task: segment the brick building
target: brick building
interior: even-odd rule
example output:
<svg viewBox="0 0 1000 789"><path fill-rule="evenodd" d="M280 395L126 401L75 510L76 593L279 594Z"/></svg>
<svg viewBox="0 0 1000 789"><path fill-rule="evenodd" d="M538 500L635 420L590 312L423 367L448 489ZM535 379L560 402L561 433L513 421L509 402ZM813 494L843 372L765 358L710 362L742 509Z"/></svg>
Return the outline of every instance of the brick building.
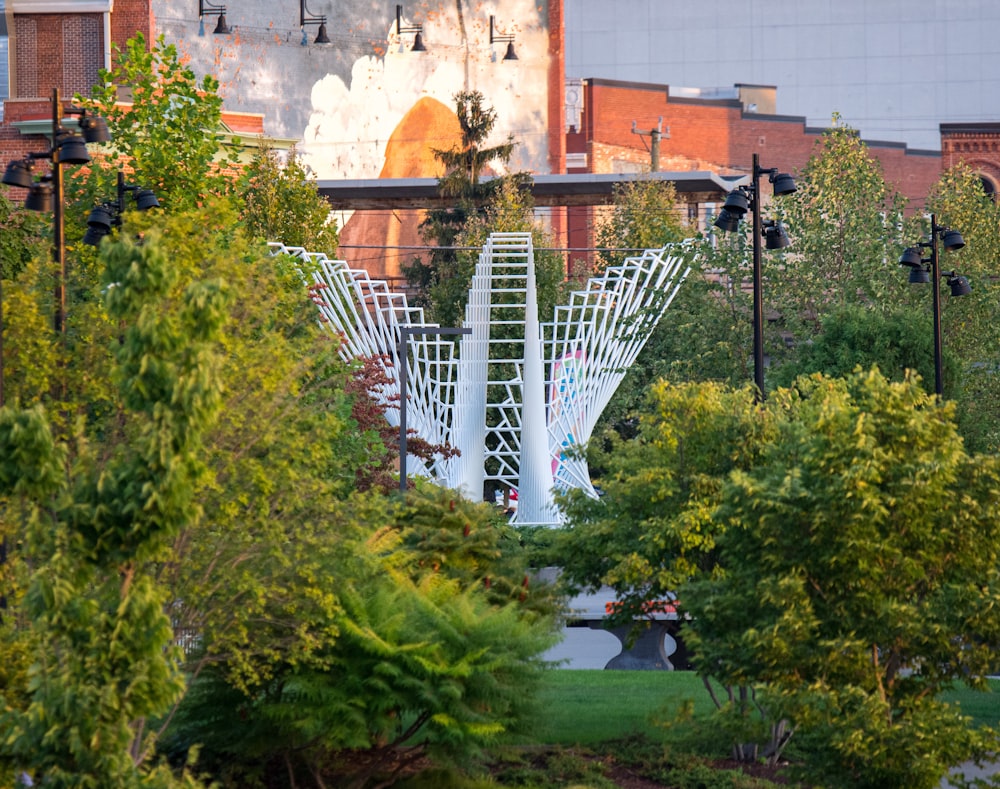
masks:
<svg viewBox="0 0 1000 789"><path fill-rule="evenodd" d="M655 150L657 169L669 171L708 170L724 175L749 175L753 152L760 154L761 164L794 174L806 164L824 130L807 126L803 118L774 114L777 89L771 86L739 84L728 90L699 91L687 89L672 90L670 86L599 79L582 79L572 94L578 103L567 113L577 124L567 134L567 167L569 172L606 173L651 170ZM910 210L919 210L942 169L942 155L936 151L911 150L903 143L866 141L869 151L880 163L888 183L907 198ZM592 228L600 209L573 208L569 218L569 247L591 247ZM717 209L713 203L687 205L687 218L704 228L707 216Z"/></svg>
<svg viewBox="0 0 1000 789"><path fill-rule="evenodd" d="M940 131L942 151L942 167L947 168L963 162L979 174L985 192L996 200L1000 185L1000 123L940 123Z"/></svg>
<svg viewBox="0 0 1000 789"><path fill-rule="evenodd" d="M230 35L205 35L196 0L181 4L155 0L0 0L9 46L7 94L0 122L0 165L46 146L46 122L51 122L50 94L57 87L66 101L76 92L87 95L101 68L110 67L113 50L140 30L151 41L159 31L180 48L198 74L210 71L221 78L228 127L245 135L265 134L299 142L325 179L435 177L437 164L427 151L450 146L449 129L449 94L460 87L481 88L502 119L518 118L496 130L501 138L513 133L525 157L513 166L537 173L619 174L650 169L654 155L658 172L710 172L725 176L746 175L755 151L765 166L795 172L805 164L823 130L808 126L803 118L776 114L777 87L743 84L715 92L597 78L565 83L563 2L553 0L542 10L523 0L516 6L496 3L469 9L469 17L455 22L443 4L415 6L405 22L422 27L428 52L409 52L410 39L395 31L391 6L375 9L359 0L337 6L315 0L313 12L330 12L327 28L334 43L326 47L308 43L298 25L298 9L268 0L249 0L229 12ZM868 141L869 149L881 163L887 179L918 210L942 168L963 157L982 175L985 188L994 192L1000 183L999 124L941 124L942 152L914 150L899 142ZM403 224L397 211L347 217L344 238L369 249L418 243L416 212ZM549 208L547 215L560 241L570 248L590 247L597 207ZM516 39L518 62L503 63L482 40L491 9ZM704 193L686 207L687 217L702 224L715 205ZM382 275L397 267L384 252L376 262L369 251L362 266ZM380 128L368 127L364 112L379 116Z"/></svg>

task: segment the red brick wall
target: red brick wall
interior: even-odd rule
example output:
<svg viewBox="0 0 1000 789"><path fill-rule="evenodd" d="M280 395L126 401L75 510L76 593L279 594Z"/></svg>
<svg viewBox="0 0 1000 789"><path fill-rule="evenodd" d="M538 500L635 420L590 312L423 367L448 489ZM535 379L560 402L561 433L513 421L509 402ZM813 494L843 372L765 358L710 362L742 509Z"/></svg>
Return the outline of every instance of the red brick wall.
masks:
<svg viewBox="0 0 1000 789"><path fill-rule="evenodd" d="M994 196L1000 193L1000 123L982 123L978 124L941 124L942 156L942 164L946 169L963 162L990 182Z"/></svg>
<svg viewBox="0 0 1000 789"><path fill-rule="evenodd" d="M744 113L738 100L670 99L668 86L593 80L585 83L585 104L581 123L584 149L587 153L589 172L614 172L615 161L649 165L648 137L633 133L633 121L637 131L647 132L662 123L660 171L710 170L723 174L748 174L754 152L760 154L762 165L793 173L804 167L823 131L806 127L802 118ZM941 157L935 153L909 151L903 144L869 142L869 153L881 163L887 181L909 200L910 210L919 210L941 171ZM579 149L580 142L571 138L570 144Z"/></svg>
<svg viewBox="0 0 1000 789"><path fill-rule="evenodd" d="M138 32L142 33L148 45L155 38L155 29L150 0L115 0L114 9L111 15L111 36L112 42L123 50L126 42Z"/></svg>
<svg viewBox="0 0 1000 789"><path fill-rule="evenodd" d="M44 97L50 95L53 88L57 88L69 98L76 93L89 95L91 86L98 81L99 70L104 64L104 31L102 14L19 14L14 16L14 84L12 88L12 97L23 98Z"/></svg>

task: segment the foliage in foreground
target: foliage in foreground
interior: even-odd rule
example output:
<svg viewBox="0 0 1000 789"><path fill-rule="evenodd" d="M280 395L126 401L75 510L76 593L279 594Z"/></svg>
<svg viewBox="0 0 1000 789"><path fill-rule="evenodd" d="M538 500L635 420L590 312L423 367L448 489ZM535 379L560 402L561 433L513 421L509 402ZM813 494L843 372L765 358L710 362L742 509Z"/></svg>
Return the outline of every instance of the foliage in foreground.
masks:
<svg viewBox="0 0 1000 789"><path fill-rule="evenodd" d="M255 780L279 764L283 771L345 786L361 786L373 776L392 774L429 755L438 765L464 761L482 747L526 726L531 718L533 692L544 666L539 656L553 643L551 590L522 582L526 568L498 547L508 526L495 521L489 508L450 497L446 491L417 489L403 506L384 509L370 501L362 519L349 514L366 506L360 499L343 508L329 538L340 545L326 577L314 579L315 591L335 595L339 605L329 624L336 633L306 664L272 660L266 680L240 687L226 679L226 664L205 668L175 719L165 747L182 754L191 743L202 743L200 765L229 781Z"/></svg>
<svg viewBox="0 0 1000 789"><path fill-rule="evenodd" d="M954 407L926 394L917 379L890 382L875 370L840 378L804 377L759 405L747 392L713 385L660 386L635 441L616 444L600 458L602 501L567 500L576 527L566 565L567 578L581 586L610 582L638 616L643 602L675 591L692 618L685 629L701 672L734 689L721 730L744 744L770 731L778 747L785 738L780 726L787 721L807 756L803 774L825 786L933 787L951 765L988 753L996 740L989 730L973 730L959 711L939 700L940 692L963 680L980 687L1000 643L1000 534L1000 458L967 454L954 422Z"/></svg>
<svg viewBox="0 0 1000 789"><path fill-rule="evenodd" d="M147 768L153 742L144 737L143 720L163 713L184 690L163 593L149 569L149 562L163 560L171 538L197 515L193 484L201 472L197 458L204 432L219 407L218 364L214 346L225 315L226 291L219 281L184 280L163 251L154 232L140 245L125 239L107 248L106 309L121 327L114 376L119 385L117 424L124 440L99 452L89 446L81 425L71 443L56 440L41 406L0 408L0 493L10 497L5 510L24 524L22 560L32 571L22 607L9 627L21 618L26 628L22 644L32 660L25 679L26 707L8 687L0 721L0 746L5 762L50 787L172 785L171 773Z"/></svg>
<svg viewBox="0 0 1000 789"><path fill-rule="evenodd" d="M775 717L791 719L807 744L806 778L832 787L934 787L951 766L989 751L994 742L992 731L974 731L959 710L938 700L939 693L961 680L983 688L1000 642L1000 458L967 455L953 420L953 407L926 394L916 380L891 383L874 371L836 379L817 377L798 380L792 389L776 391L766 407L778 420L778 434L751 470L733 472L723 490L717 521L731 525L720 538L720 576L695 581L684 588L699 669L733 685L758 685L760 704Z"/></svg>

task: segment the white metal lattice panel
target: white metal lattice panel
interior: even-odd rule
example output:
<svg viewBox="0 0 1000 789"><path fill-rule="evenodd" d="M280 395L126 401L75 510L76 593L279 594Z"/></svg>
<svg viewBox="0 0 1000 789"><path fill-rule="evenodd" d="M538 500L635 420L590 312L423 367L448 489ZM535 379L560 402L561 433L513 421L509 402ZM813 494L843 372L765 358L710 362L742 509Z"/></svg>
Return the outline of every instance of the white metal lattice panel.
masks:
<svg viewBox="0 0 1000 789"><path fill-rule="evenodd" d="M409 306L404 294L392 292L385 281L371 279L367 272L350 268L344 261L332 260L325 255L307 252L300 248L271 244L272 254L288 254L298 258L311 275L310 294L320 313L320 324L341 338L340 355L347 361L366 358L377 359L390 383L374 394L386 410L386 417L392 426L398 426L400 421L399 352L402 326L413 328L438 326L424 321L423 309ZM452 342L437 335L410 332L407 344L407 430L433 444L454 444L453 421L456 358ZM410 456L407 465L408 470L429 472L436 478L447 477L447 461L437 457L428 471L419 460Z"/></svg>
<svg viewBox="0 0 1000 789"><path fill-rule="evenodd" d="M557 489L580 488L595 496L586 461L573 451L589 441L598 419L674 297L690 269L687 263L693 249L688 243L647 251L641 256L627 258L622 265L608 268L602 275L590 278L585 289L572 292L568 305L557 307L553 321L544 327L548 373L548 428L554 480Z"/></svg>

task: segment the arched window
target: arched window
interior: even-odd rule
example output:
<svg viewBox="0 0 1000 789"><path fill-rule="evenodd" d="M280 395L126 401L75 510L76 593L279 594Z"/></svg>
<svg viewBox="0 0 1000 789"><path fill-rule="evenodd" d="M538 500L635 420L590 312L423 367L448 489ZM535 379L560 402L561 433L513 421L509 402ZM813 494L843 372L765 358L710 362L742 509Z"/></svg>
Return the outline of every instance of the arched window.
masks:
<svg viewBox="0 0 1000 789"><path fill-rule="evenodd" d="M989 197L995 201L997 200L997 185L991 177L981 174L980 175L980 180L983 190Z"/></svg>

